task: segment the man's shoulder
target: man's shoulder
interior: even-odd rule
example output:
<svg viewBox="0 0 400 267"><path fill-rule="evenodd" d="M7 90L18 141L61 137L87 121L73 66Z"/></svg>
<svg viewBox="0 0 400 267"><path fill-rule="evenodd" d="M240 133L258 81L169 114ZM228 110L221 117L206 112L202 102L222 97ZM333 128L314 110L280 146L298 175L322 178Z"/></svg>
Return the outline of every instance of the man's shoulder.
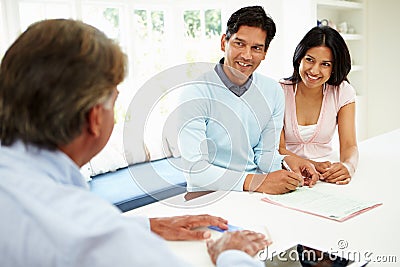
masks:
<svg viewBox="0 0 400 267"><path fill-rule="evenodd" d="M258 73L254 72L256 73L253 73L253 80L256 85L261 88L266 87L271 87L278 88L280 87L279 82L272 78L268 76Z"/></svg>
<svg viewBox="0 0 400 267"><path fill-rule="evenodd" d="M188 83L184 85L182 85L182 87L186 92L190 92L196 94L203 94L207 92L212 88L217 87L224 87L224 86L221 80L217 74L214 70L210 70L200 74L198 76Z"/></svg>
<svg viewBox="0 0 400 267"><path fill-rule="evenodd" d="M268 76L258 73L253 73L253 80L254 84L260 91L265 93L269 95L272 94L276 95L277 94L281 94L283 93L282 88L277 80L274 79Z"/></svg>
<svg viewBox="0 0 400 267"><path fill-rule="evenodd" d="M213 69L208 71L207 71L200 75L199 78L200 81L210 82L219 83L217 84L222 84L222 82L216 71Z"/></svg>
<svg viewBox="0 0 400 267"><path fill-rule="evenodd" d="M188 82L180 85L176 90L178 102L183 102L190 101L196 99L211 99L215 97L215 88L223 87L223 83L219 79L217 74L212 70L201 73L194 78Z"/></svg>

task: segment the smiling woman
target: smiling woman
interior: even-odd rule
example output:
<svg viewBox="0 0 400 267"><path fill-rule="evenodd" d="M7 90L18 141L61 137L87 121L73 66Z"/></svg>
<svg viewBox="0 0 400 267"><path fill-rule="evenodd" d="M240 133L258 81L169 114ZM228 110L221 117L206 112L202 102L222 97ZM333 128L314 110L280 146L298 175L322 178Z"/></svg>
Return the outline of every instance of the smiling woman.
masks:
<svg viewBox="0 0 400 267"><path fill-rule="evenodd" d="M313 28L305 35L296 48L293 59L293 72L292 76L281 81L285 94L286 102L284 128L281 135L280 148L280 153L305 158L314 164L321 176L321 180L338 184L348 184L356 169L358 161L358 153L355 122L355 91L348 81L347 76L351 68L350 53L344 40L336 30L328 26L318 26ZM340 143L340 161L335 160L333 151L332 140L337 126Z"/></svg>

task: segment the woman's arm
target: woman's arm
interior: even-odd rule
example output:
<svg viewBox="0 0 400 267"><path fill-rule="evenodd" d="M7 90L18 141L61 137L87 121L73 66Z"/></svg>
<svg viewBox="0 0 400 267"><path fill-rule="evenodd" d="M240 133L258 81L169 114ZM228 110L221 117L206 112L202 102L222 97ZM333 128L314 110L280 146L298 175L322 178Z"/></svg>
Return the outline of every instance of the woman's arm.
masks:
<svg viewBox="0 0 400 267"><path fill-rule="evenodd" d="M346 165L350 169L349 171L351 176L353 175L356 169L358 162L359 156L357 142L356 133L355 110L355 104L354 102L342 107L339 111L338 116L338 129L340 145L340 161Z"/></svg>
<svg viewBox="0 0 400 267"><path fill-rule="evenodd" d="M331 168L327 172L323 173L323 178L325 181L340 184L347 184L350 180L354 173L357 167L359 155L358 150L356 135L355 108L355 103L354 102L344 106L339 110L338 115L338 130L340 146L340 162L333 164Z"/></svg>

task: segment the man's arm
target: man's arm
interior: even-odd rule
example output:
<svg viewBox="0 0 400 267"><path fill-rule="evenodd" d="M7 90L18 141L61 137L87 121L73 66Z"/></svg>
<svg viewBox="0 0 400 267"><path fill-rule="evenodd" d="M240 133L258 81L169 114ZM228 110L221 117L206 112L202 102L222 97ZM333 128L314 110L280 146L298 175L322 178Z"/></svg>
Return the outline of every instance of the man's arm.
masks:
<svg viewBox="0 0 400 267"><path fill-rule="evenodd" d="M254 149L256 163L264 173L268 173L282 169L281 164L283 157L279 152L279 147L281 132L283 128L284 113L285 101L283 92L279 85L274 83L270 85L272 90L275 90L275 94L265 94L265 102L264 100L265 109L269 109L270 117L262 131L259 142Z"/></svg>
<svg viewBox="0 0 400 267"><path fill-rule="evenodd" d="M241 172L218 166L210 162L211 152L209 151L207 142L211 141L207 138L206 131L206 121L201 117L197 115L197 119L193 119L182 128L179 134L179 143L185 174L188 184L188 191L211 190L228 190L242 191L245 174L245 165L243 165L243 171Z"/></svg>
<svg viewBox="0 0 400 267"><path fill-rule="evenodd" d="M222 153L226 153L228 158L233 156L228 153L230 150L228 146L227 152L215 151L210 151L209 147L216 148L215 140L209 137L211 131L221 135L226 126L223 120L229 120L231 111L227 110L225 104L210 98L207 94L207 88L203 86L190 85L183 89L179 99L179 107L175 113L177 117L176 121L178 122L177 141L183 164L184 171L187 181L188 191L219 190L229 190L242 191L245 174L246 163L237 165L243 168L243 171L232 170L228 167L220 167L213 162L217 153L220 158ZM223 110L216 114L214 113L217 108ZM236 134L231 131L227 131L231 134ZM216 90L221 90L221 88L216 88ZM211 128L209 124L214 124ZM221 138L217 140L221 143Z"/></svg>

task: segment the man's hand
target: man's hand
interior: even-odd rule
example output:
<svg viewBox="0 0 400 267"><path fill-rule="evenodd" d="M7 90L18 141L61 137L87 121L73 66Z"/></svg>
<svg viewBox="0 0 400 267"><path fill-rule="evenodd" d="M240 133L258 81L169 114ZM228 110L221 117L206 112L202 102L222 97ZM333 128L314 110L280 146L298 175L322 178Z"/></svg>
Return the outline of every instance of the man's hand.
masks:
<svg viewBox="0 0 400 267"><path fill-rule="evenodd" d="M311 164L308 160L302 159L303 158L287 155L289 156L285 156L284 161L288 164L292 171L304 177L304 184L309 186L311 187L316 184L316 182L320 179L320 175L316 170L313 164Z"/></svg>
<svg viewBox="0 0 400 267"><path fill-rule="evenodd" d="M167 240L198 240L207 239L211 237L210 231L198 230L193 230L194 228L213 225L218 227L224 230L228 230L227 220L221 218L205 214L203 215L190 215L170 217L160 218L150 218L150 226L152 231Z"/></svg>
<svg viewBox="0 0 400 267"><path fill-rule="evenodd" d="M254 192L261 192L269 194L281 194L289 192L295 190L299 186L303 186L303 177L293 172L288 171L284 170L280 170L266 174L248 174L245 181L244 186L244 190Z"/></svg>
<svg viewBox="0 0 400 267"><path fill-rule="evenodd" d="M325 172L331 167L332 163L329 161L319 162L311 161L311 162L315 167L316 170L321 174Z"/></svg>
<svg viewBox="0 0 400 267"><path fill-rule="evenodd" d="M223 251L228 250L240 250L245 252L251 256L255 256L257 252L263 249L267 246L271 244L271 242L265 239L265 235L251 231L243 230L244 231L225 232L222 237L215 241L211 239L207 240L207 249L213 263L215 264L218 257Z"/></svg>

